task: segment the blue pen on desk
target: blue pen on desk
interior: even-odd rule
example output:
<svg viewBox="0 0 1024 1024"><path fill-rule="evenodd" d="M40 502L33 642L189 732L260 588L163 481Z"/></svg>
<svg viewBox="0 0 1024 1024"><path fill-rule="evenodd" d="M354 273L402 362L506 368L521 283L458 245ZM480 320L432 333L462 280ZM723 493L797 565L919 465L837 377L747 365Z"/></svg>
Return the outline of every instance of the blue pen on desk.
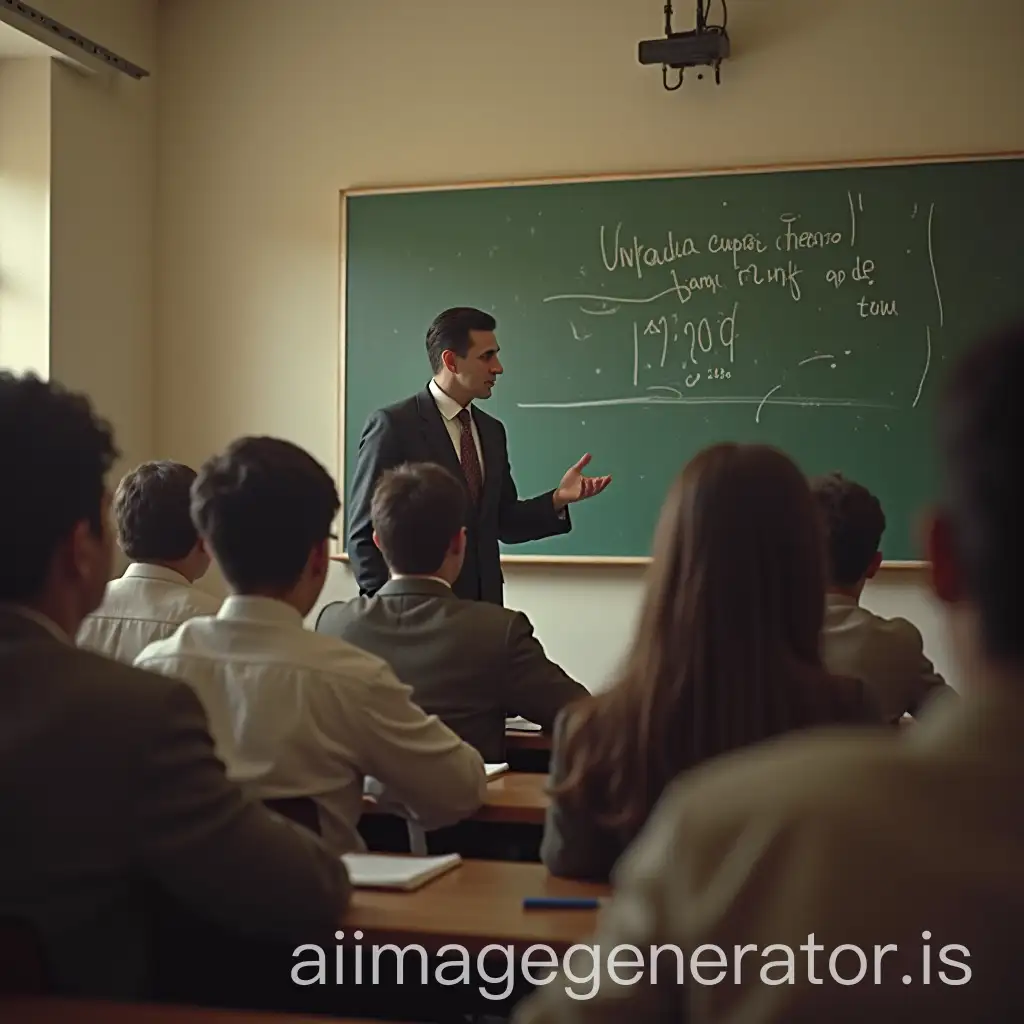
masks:
<svg viewBox="0 0 1024 1024"><path fill-rule="evenodd" d="M599 909L601 905L601 900L597 898L545 897L526 897L523 901L523 910L538 909Z"/></svg>

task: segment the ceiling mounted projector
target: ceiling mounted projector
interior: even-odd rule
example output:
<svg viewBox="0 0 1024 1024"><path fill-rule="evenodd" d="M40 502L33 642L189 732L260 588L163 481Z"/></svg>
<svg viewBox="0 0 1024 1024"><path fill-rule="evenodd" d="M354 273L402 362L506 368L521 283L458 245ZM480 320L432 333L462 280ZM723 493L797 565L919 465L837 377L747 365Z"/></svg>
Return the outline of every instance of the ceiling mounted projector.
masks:
<svg viewBox="0 0 1024 1024"><path fill-rule="evenodd" d="M673 91L681 87L686 68L701 67L705 66L714 68L716 83L720 83L721 62L730 55L730 41L726 29L728 15L726 0L720 0L724 12L721 25L708 25L707 16L710 0L697 0L697 26L695 30L675 33L672 28L672 5L669 1L665 6L665 37L640 41L638 55L640 63L646 65L662 65L664 86L666 90ZM669 68L679 71L675 85L669 84Z"/></svg>

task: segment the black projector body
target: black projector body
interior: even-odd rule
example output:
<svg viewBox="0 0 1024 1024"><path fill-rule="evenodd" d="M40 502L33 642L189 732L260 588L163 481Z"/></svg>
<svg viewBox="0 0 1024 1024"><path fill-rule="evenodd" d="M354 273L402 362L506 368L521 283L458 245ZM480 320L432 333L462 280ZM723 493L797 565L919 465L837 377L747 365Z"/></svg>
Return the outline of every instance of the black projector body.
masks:
<svg viewBox="0 0 1024 1024"><path fill-rule="evenodd" d="M639 63L647 65L662 65L678 69L701 66L716 66L730 55L730 44L728 35L721 30L672 34L664 38L640 41L639 46Z"/></svg>

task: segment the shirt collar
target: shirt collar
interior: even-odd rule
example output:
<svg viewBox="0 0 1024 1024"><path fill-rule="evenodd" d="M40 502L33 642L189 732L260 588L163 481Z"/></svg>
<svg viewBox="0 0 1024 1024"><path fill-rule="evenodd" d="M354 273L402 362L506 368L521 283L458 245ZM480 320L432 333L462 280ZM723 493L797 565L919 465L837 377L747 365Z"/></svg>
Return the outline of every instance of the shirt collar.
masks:
<svg viewBox="0 0 1024 1024"><path fill-rule="evenodd" d="M122 578L140 578L157 580L187 586L191 585L186 577L176 571L164 566L149 563L133 562L126 568Z"/></svg>
<svg viewBox="0 0 1024 1024"><path fill-rule="evenodd" d="M447 420L451 420L457 417L463 408L458 402L440 388L434 379L431 379L428 385L429 390L434 399L437 406L443 417Z"/></svg>
<svg viewBox="0 0 1024 1024"><path fill-rule="evenodd" d="M64 631L49 617L36 610L20 604L2 604L0 607L12 613L32 621L44 629L60 642L71 645L71 640Z"/></svg>
<svg viewBox="0 0 1024 1024"><path fill-rule="evenodd" d="M393 580L430 580L442 584L450 590L452 589L451 584L446 580L440 577L436 576L393 574L389 577Z"/></svg>
<svg viewBox="0 0 1024 1024"><path fill-rule="evenodd" d="M298 610L285 602L270 597L247 595L231 595L224 600L217 614L218 619L291 625L304 628L303 619Z"/></svg>

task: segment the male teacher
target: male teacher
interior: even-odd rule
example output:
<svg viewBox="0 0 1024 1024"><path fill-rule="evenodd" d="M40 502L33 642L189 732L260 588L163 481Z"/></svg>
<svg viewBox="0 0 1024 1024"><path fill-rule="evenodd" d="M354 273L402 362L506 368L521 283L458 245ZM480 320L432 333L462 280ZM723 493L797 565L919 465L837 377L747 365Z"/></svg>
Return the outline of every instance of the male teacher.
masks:
<svg viewBox="0 0 1024 1024"><path fill-rule="evenodd" d="M476 308L456 307L440 313L427 330L426 346L433 376L425 390L401 402L372 413L363 430L351 489L347 547L360 592L372 595L388 580L388 569L374 541L371 506L374 488L382 471L407 462L433 462L448 467L464 481L469 497L465 560L452 590L460 597L503 604L503 580L499 559L499 542L516 544L569 532L571 525L567 505L598 494L609 485L611 477L586 478L581 472L591 459L586 454L565 473L557 489L527 500L520 500L510 469L503 423L474 406L474 400L488 400L503 369L499 360L494 318Z"/></svg>

